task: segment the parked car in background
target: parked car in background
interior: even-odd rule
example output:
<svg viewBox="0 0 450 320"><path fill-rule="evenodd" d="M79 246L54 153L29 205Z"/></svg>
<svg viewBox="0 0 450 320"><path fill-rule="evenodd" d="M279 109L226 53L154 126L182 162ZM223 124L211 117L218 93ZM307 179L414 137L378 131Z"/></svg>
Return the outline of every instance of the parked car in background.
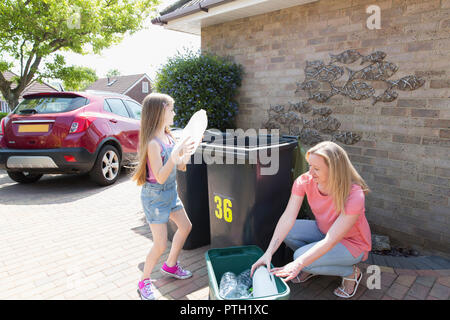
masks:
<svg viewBox="0 0 450 320"><path fill-rule="evenodd" d="M132 165L136 158L139 136L141 110L142 106L137 102L127 96L108 92L87 91L89 92L46 92L35 94L25 95L23 101L9 114L0 121L0 169L5 169L11 179L20 183L30 183L39 180L43 174L68 173L88 173L93 180L101 185L111 185L118 179L121 167L125 165Z"/></svg>

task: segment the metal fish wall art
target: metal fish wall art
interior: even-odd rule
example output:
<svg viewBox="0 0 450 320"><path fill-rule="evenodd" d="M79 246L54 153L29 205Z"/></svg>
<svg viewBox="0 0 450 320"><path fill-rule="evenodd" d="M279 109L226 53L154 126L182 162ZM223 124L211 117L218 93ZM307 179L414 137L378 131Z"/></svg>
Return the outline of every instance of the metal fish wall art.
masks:
<svg viewBox="0 0 450 320"><path fill-rule="evenodd" d="M313 119L312 123L312 127L323 133L329 134L334 132L339 128L341 124L336 118L330 117L321 117L319 118Z"/></svg>
<svg viewBox="0 0 450 320"><path fill-rule="evenodd" d="M305 81L313 79L315 79L315 78L319 71L324 65L325 64L321 61L319 60L316 60L312 61L306 61L305 72Z"/></svg>
<svg viewBox="0 0 450 320"><path fill-rule="evenodd" d="M366 62L370 62L372 63L377 62L381 62L386 57L386 53L381 51L376 51L366 56L363 56L362 60L361 61L361 65L365 63Z"/></svg>
<svg viewBox="0 0 450 320"><path fill-rule="evenodd" d="M356 143L361 140L361 135L351 132L339 132L341 133L337 133L332 136L332 141L338 141L348 145L351 145Z"/></svg>
<svg viewBox="0 0 450 320"><path fill-rule="evenodd" d="M387 89L381 94L381 95L373 97L373 101L372 105L374 105L378 102L380 101L385 102L391 102L395 100L398 96L398 93L394 91L393 92L391 87Z"/></svg>
<svg viewBox="0 0 450 320"><path fill-rule="evenodd" d="M426 81L422 78L412 75L396 80L387 80L398 71L398 66L393 63L385 61L386 53L382 51L375 51L367 55L362 55L357 51L352 49L336 54L330 54L331 63L327 64L320 60L306 61L305 72L305 78L303 82L297 82L296 93L303 89L309 95L308 100L302 100L297 103L289 103L289 105L273 105L268 109L269 118L263 126L270 129L288 130L289 134L298 135L300 141L307 145L313 145L328 139L350 145L354 144L361 140L361 134L349 131L343 132L339 131L341 124L336 118L331 117L332 109L328 107L315 108L310 104L310 100L320 103L327 102L331 97L339 94L354 100L360 100L372 97L372 106L380 101L385 102L392 102L398 97L398 93L393 90L410 91L422 87ZM346 67L342 67L333 63L351 64L359 60L361 58L361 65L366 62L370 64L356 71ZM384 92L376 96L375 90L369 81L383 81L387 86ZM335 85L336 81L344 75L346 69L349 75L347 81L339 83L343 87ZM310 113L312 109L312 117L308 119L298 115ZM322 135L331 135L327 139ZM330 89L324 90L325 87Z"/></svg>
<svg viewBox="0 0 450 320"><path fill-rule="evenodd" d="M344 69L339 66L331 64L325 66L322 61L316 60L309 63L307 60L307 65L305 68L305 81L311 80L315 80L327 82L331 82L336 80L340 78L344 73Z"/></svg>
<svg viewBox="0 0 450 320"><path fill-rule="evenodd" d="M270 112L281 113L285 111L285 107L282 105L272 105L274 106L270 106L269 111Z"/></svg>
<svg viewBox="0 0 450 320"><path fill-rule="evenodd" d="M300 130L299 138L302 142L308 145L314 145L325 140L323 138L316 130L307 128L302 128L301 132Z"/></svg>
<svg viewBox="0 0 450 320"><path fill-rule="evenodd" d="M373 81L376 80L386 80L394 74L398 70L398 66L390 62L384 61L376 62L358 71L354 71L348 68L347 69L349 73L349 81L354 79L369 80Z"/></svg>
<svg viewBox="0 0 450 320"><path fill-rule="evenodd" d="M313 112L312 115L319 115L325 117L329 116L332 112L331 108L327 107L323 107L319 108L313 108Z"/></svg>
<svg viewBox="0 0 450 320"><path fill-rule="evenodd" d="M301 83L299 82L297 82L297 88L296 93L300 91L301 90L306 90L309 92L318 90L321 86L320 82L316 80L309 80Z"/></svg>
<svg viewBox="0 0 450 320"><path fill-rule="evenodd" d="M354 100L359 100L366 99L374 95L375 91L373 87L372 87L368 84L364 82L356 80L354 80L346 83L344 87L340 88L336 88L342 95L347 96Z"/></svg>
<svg viewBox="0 0 450 320"><path fill-rule="evenodd" d="M309 100L313 100L319 103L323 103L327 101L333 96L339 93L338 91L333 90L329 92L316 92L311 94L310 93Z"/></svg>
<svg viewBox="0 0 450 320"><path fill-rule="evenodd" d="M425 82L424 78L418 77L414 76L416 75L409 75L397 80L391 80L385 81L390 84L390 88L396 88L403 91L411 91L423 86Z"/></svg>
<svg viewBox="0 0 450 320"><path fill-rule="evenodd" d="M309 102L305 101L302 100L302 101L293 104L291 103L290 102L289 111L294 111L305 114L308 113L312 110L312 108Z"/></svg>
<svg viewBox="0 0 450 320"><path fill-rule="evenodd" d="M356 61L362 57L362 56L358 51L354 50L347 50L337 55L331 54L330 55L331 60L330 62L331 64L335 62L339 62L345 64L350 64Z"/></svg>

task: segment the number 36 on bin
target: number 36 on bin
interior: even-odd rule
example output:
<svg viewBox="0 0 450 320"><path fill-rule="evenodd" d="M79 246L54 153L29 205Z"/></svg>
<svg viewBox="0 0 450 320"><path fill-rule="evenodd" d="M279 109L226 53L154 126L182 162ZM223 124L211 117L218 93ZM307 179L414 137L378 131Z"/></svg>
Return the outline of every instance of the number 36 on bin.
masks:
<svg viewBox="0 0 450 320"><path fill-rule="evenodd" d="M218 219L222 219L223 217L226 222L232 222L232 204L231 200L226 198L222 199L222 197L218 195L214 195L214 201L216 205L215 214Z"/></svg>

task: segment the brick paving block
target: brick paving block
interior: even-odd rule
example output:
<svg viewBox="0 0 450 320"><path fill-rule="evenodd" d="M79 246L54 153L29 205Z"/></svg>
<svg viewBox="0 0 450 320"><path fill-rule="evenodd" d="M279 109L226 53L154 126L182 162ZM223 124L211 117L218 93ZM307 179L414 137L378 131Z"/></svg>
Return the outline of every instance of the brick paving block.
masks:
<svg viewBox="0 0 450 320"><path fill-rule="evenodd" d="M422 300L425 299L430 291L430 287L425 286L421 284L417 283L417 279L416 281L411 287L408 292L408 295L410 295L417 298Z"/></svg>
<svg viewBox="0 0 450 320"><path fill-rule="evenodd" d="M381 286L389 288L394 281L395 281L398 276L394 273L394 274L382 272L380 276L381 276Z"/></svg>
<svg viewBox="0 0 450 320"><path fill-rule="evenodd" d="M428 287L432 287L436 280L436 278L431 276L418 276L415 282L425 286Z"/></svg>
<svg viewBox="0 0 450 320"><path fill-rule="evenodd" d="M387 294L385 294L382 298L381 300L399 300L395 298L394 298Z"/></svg>
<svg viewBox="0 0 450 320"><path fill-rule="evenodd" d="M178 300L198 290L198 287L194 284L196 283L191 282L171 292L170 291L170 296L175 299Z"/></svg>
<svg viewBox="0 0 450 320"><path fill-rule="evenodd" d="M435 283L430 292L429 291L429 296L442 300L448 300L450 296L450 287L445 286L438 283Z"/></svg>
<svg viewBox="0 0 450 320"><path fill-rule="evenodd" d="M404 269L402 269L398 268L400 269L395 269L395 273L398 275L407 275L416 276L418 275L416 271L418 270Z"/></svg>
<svg viewBox="0 0 450 320"><path fill-rule="evenodd" d="M439 277L436 282L440 284L444 285L448 287L450 287L450 276L445 276L447 277Z"/></svg>
<svg viewBox="0 0 450 320"><path fill-rule="evenodd" d="M380 269L382 273L396 274L395 273L394 268L385 266L380 266Z"/></svg>
<svg viewBox="0 0 450 320"><path fill-rule="evenodd" d="M209 296L209 287L200 287L200 288L193 292L186 295L186 297L190 300L207 300Z"/></svg>
<svg viewBox="0 0 450 320"><path fill-rule="evenodd" d="M437 271L439 275L439 277L450 277L450 270L437 270Z"/></svg>
<svg viewBox="0 0 450 320"><path fill-rule="evenodd" d="M311 279L311 281L313 281L318 285L324 288L328 287L330 284L330 283L335 281L336 279L336 277L330 276L318 276Z"/></svg>
<svg viewBox="0 0 450 320"><path fill-rule="evenodd" d="M303 294L307 295L312 299L321 294L321 293L326 289L321 286L317 284L313 283L310 283L312 284L308 286L304 292L303 290Z"/></svg>
<svg viewBox="0 0 450 320"><path fill-rule="evenodd" d="M338 283L333 281L322 291L320 295L316 297L316 299L321 300L336 300L340 298L333 293L333 292L339 285ZM289 299L294 300L292 297Z"/></svg>
<svg viewBox="0 0 450 320"><path fill-rule="evenodd" d="M380 300L385 294L385 290L377 289L366 289L363 294L360 298L366 300Z"/></svg>
<svg viewBox="0 0 450 320"><path fill-rule="evenodd" d="M415 280L416 280L416 276L408 275L399 275L397 279L394 281L396 282L407 287L411 287Z"/></svg>
<svg viewBox="0 0 450 320"><path fill-rule="evenodd" d="M423 276L438 277L440 276L439 272L436 270L427 269L425 270L416 270L416 272L419 276Z"/></svg>
<svg viewBox="0 0 450 320"><path fill-rule="evenodd" d="M421 300L413 296L409 295L405 296L403 300Z"/></svg>
<svg viewBox="0 0 450 320"><path fill-rule="evenodd" d="M405 296L409 289L410 288L397 283L395 283L387 290L386 294L391 297L395 299L401 300Z"/></svg>

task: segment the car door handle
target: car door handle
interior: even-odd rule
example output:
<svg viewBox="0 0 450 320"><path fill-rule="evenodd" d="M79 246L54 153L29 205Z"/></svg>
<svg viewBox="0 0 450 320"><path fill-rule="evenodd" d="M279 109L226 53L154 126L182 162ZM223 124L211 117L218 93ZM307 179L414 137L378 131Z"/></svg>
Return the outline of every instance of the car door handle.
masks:
<svg viewBox="0 0 450 320"><path fill-rule="evenodd" d="M109 119L110 122L117 123L117 120L115 119Z"/></svg>

